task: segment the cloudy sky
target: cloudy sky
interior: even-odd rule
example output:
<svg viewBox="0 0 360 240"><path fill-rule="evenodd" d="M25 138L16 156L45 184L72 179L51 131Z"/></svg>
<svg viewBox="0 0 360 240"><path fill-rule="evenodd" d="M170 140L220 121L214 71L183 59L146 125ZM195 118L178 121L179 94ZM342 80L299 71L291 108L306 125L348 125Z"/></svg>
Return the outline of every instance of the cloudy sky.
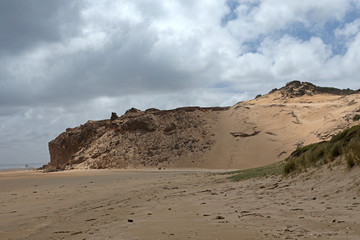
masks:
<svg viewBox="0 0 360 240"><path fill-rule="evenodd" d="M112 111L122 114L130 107L145 109L151 107L166 109L187 105L210 106L223 106L249 99L260 93L265 93L294 79L309 81L321 86L360 89L360 2L356 0L273 0L122 0L54 0L50 1L30 0L0 0L0 164L11 163L47 163L49 159L47 142L54 138L68 127L75 127L90 119L94 120L109 118Z"/></svg>

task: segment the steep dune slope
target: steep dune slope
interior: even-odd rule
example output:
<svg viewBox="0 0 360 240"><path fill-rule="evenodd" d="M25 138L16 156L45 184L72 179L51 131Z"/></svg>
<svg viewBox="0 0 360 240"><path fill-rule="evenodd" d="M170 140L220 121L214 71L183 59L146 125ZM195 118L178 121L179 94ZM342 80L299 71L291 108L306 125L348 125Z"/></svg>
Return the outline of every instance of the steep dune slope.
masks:
<svg viewBox="0 0 360 240"><path fill-rule="evenodd" d="M330 88L321 88L309 83L295 81L278 90L273 90L268 94L249 101L241 102L229 108L208 108L190 107L164 111L153 109L143 111L132 109L120 117L114 115L111 120L90 121L79 127L70 129L49 143L51 162L45 167L49 169L84 168L104 168L179 167L219 168L226 169L255 167L281 160L288 156L294 149L303 145L329 139L338 132L357 123L352 118L360 112L359 93L351 90L341 90Z"/></svg>
<svg viewBox="0 0 360 240"><path fill-rule="evenodd" d="M284 98L280 90L275 92L250 101L239 103L232 107L227 111L222 112L217 123L216 142L211 152L207 155L207 159L201 167L224 168L246 168L259 166L281 160L288 156L293 150L304 145L329 139L334 135L342 130L354 125L353 116L360 112L359 94L343 95L334 95L326 93L317 93L290 98L287 96ZM288 89L281 89L284 91Z"/></svg>

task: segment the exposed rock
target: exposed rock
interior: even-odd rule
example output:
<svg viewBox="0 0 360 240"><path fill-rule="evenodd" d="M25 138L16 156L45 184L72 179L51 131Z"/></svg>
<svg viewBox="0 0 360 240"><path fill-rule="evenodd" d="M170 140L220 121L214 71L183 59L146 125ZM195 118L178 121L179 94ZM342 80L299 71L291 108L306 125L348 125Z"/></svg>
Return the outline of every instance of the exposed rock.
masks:
<svg viewBox="0 0 360 240"><path fill-rule="evenodd" d="M138 116L143 114L144 113L140 110L135 108L130 108L132 109L127 110L124 115L124 116L131 117L131 116L133 117Z"/></svg>
<svg viewBox="0 0 360 240"><path fill-rule="evenodd" d="M49 141L50 162L46 168L53 169L63 169L65 165L70 164L74 157L74 154L80 151L85 148L97 137L102 135L105 131L105 127L108 121L104 120L105 121L89 121L85 124L73 129L68 128L67 131L61 134L55 139L50 142Z"/></svg>
<svg viewBox="0 0 360 240"><path fill-rule="evenodd" d="M118 117L116 113L114 112L112 112L111 116L110 121L113 121L117 119Z"/></svg>
<svg viewBox="0 0 360 240"><path fill-rule="evenodd" d="M157 124L155 119L154 118L154 117L148 115L144 115L142 116L137 117L139 118L130 119L123 124L121 125L121 129L127 131L143 130L148 131L155 131L158 124Z"/></svg>
<svg viewBox="0 0 360 240"><path fill-rule="evenodd" d="M148 167L165 167L170 164L174 164L181 159L195 159L202 155L210 150L215 141L215 136L211 130L211 126L203 123L206 122L214 125L213 116L208 113L221 111L228 108L218 108L210 109L195 107L187 107L173 110L159 111L152 110L145 112L133 108L127 111L123 116L101 121L95 122L90 121L80 127L68 129L66 132L61 134L55 139L49 143L49 149L51 157L51 161L45 168L50 170L59 169L70 169L75 166L79 166L98 169L105 168Z"/></svg>
<svg viewBox="0 0 360 240"><path fill-rule="evenodd" d="M125 112L125 115L131 113L137 113L141 112L141 110L134 108L132 108L128 110Z"/></svg>
<svg viewBox="0 0 360 240"><path fill-rule="evenodd" d="M169 110L161 110L150 108L144 111L134 108L127 110L125 114L119 117L116 113L112 113L110 120L90 121L76 128L69 128L49 143L50 163L43 167L49 171L78 168L135 168L150 167L154 168L183 167L224 168L236 168L255 167L277 161L286 158L286 154L302 146L322 140L327 140L342 130L354 125L358 122L353 121L360 109L357 91L318 87L310 83L294 81L282 88L273 90L270 94L265 95L256 99L238 103L232 107L212 107L208 108L194 107L185 107Z"/></svg>
<svg viewBox="0 0 360 240"><path fill-rule="evenodd" d="M154 113L162 111L161 110L154 108L150 108L146 110L145 109L145 113Z"/></svg>
<svg viewBox="0 0 360 240"><path fill-rule="evenodd" d="M168 134L172 134L175 133L176 127L175 123L172 122L171 124L164 129L164 133L170 135Z"/></svg>
<svg viewBox="0 0 360 240"><path fill-rule="evenodd" d="M230 132L232 136L233 135L235 137L243 137L241 138L251 137L256 135L260 133L260 131L252 130L251 131L245 132Z"/></svg>
<svg viewBox="0 0 360 240"><path fill-rule="evenodd" d="M356 93L360 93L357 91L349 89L340 89L329 87L320 87L308 82L301 82L297 80L295 80L286 84L286 86L278 90L277 89L273 89L270 93L275 93L273 92L280 91L281 93L283 98L293 98L300 97L305 95L310 96L317 94L322 94L343 95L347 95Z"/></svg>

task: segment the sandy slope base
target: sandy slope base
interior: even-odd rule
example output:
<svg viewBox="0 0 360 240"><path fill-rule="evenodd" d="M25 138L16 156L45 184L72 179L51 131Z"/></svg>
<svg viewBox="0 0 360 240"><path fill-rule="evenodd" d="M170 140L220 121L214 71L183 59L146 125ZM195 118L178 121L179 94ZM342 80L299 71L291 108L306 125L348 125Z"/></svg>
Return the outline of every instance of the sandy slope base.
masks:
<svg viewBox="0 0 360 240"><path fill-rule="evenodd" d="M46 174L34 172L0 172L0 239L229 239L360 239L360 168L348 172L342 165L330 171L326 168L310 172L293 178L285 179L274 177L258 180L249 180L238 183L230 182L222 175L201 171L132 171L116 170L76 171Z"/></svg>

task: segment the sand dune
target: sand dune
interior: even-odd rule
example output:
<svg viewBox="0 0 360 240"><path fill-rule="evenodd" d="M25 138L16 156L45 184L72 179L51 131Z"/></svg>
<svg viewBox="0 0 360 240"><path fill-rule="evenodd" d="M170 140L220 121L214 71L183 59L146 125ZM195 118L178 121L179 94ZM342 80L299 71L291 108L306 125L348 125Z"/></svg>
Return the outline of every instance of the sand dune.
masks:
<svg viewBox="0 0 360 240"><path fill-rule="evenodd" d="M304 145L329 139L339 132L358 123L356 116L360 113L359 92L317 87L308 83L292 82L283 88L272 91L267 95L226 108L202 108L194 107L163 111L152 109L144 111L132 109L119 118L114 113L110 120L91 121L77 128L69 129L50 143L51 162L46 166L47 170L76 169L69 171L43 173L39 171L0 172L0 239L180 239L246 239L339 239L358 240L360 235L360 167L356 164L350 171L343 157L320 167L307 169L305 173L284 177L280 175L237 182L230 181L227 176L219 173L231 169L249 168L276 162L285 158L295 149ZM125 169L87 170L91 168L129 168Z"/></svg>
<svg viewBox="0 0 360 240"><path fill-rule="evenodd" d="M309 83L301 83L295 80L284 87L252 100L239 103L231 107L219 108L210 108L188 107L164 111L153 109L142 111L132 108L119 118L114 114L110 120L90 121L79 127L68 130L49 143L51 160L46 169L120 168L188 168L241 169L260 166L276 162L285 159L292 151L301 146L329 139L337 133L358 123L352 118L360 112L359 92L318 87Z"/></svg>

